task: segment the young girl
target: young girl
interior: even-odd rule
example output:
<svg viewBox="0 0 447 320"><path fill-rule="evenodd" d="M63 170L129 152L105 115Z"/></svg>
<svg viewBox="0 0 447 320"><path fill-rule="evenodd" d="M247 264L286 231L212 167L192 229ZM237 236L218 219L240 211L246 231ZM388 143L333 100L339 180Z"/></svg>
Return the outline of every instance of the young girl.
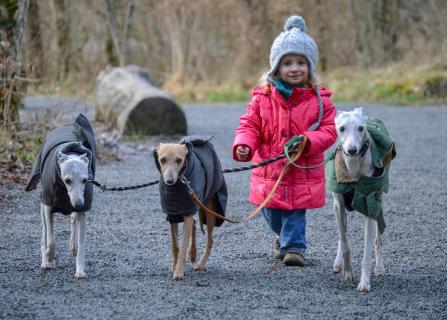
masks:
<svg viewBox="0 0 447 320"><path fill-rule="evenodd" d="M270 69L263 77L265 84L253 90L253 96L245 114L240 119L240 126L236 129L233 150L233 158L238 161L251 161L258 162L282 154L287 141L295 136L304 135L308 138L303 154L296 163L301 166L309 167L318 166L315 169L305 170L291 166L271 200L263 210L262 214L271 230L275 233L274 250L275 257L282 259L285 265L303 266L306 247L305 229L306 225L306 209L323 207L325 203L325 186L324 165L317 166L324 162L324 151L336 141L336 132L334 122L336 111L329 98L331 91L318 87L316 73L318 50L316 43L305 31L305 20L298 16L292 16L285 22L284 31L273 42L270 55ZM250 185L250 202L258 206L270 192L287 160L285 159L253 170Z"/></svg>

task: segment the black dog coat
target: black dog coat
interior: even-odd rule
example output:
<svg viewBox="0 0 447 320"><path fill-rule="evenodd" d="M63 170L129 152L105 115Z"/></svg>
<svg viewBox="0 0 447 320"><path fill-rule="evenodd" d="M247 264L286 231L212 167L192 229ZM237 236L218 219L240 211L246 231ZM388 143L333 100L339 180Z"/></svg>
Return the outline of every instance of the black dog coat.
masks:
<svg viewBox="0 0 447 320"><path fill-rule="evenodd" d="M84 205L81 207L73 207L70 201L67 190L60 175L60 169L57 161L60 153L81 155L86 153L89 160L89 179L93 179L95 175L96 145L95 138L92 128L88 120L83 114L79 114L74 123L58 127L49 132L39 152L36 163L34 164L31 177L26 187L25 191L35 190L40 180L42 189L41 198L42 203L51 207L51 212L60 212L67 215L73 212L84 212L90 210L93 196L93 186L90 182L85 185L84 196Z"/></svg>
<svg viewBox="0 0 447 320"><path fill-rule="evenodd" d="M226 183L222 171L221 165L213 145L209 142L212 137L187 136L179 143L187 145L188 152L182 173L189 182L196 195L202 203L211 196L215 196L220 210L217 211L225 216L226 205L228 196ZM193 201L189 195L187 186L179 180L172 186L165 184L163 178L160 177L159 189L162 211L167 214L167 220L171 223L178 223L183 221L183 216L187 216L194 215L199 209L198 205ZM154 157L157 168L160 170L157 153L154 149ZM225 221L217 217L216 226L220 226Z"/></svg>

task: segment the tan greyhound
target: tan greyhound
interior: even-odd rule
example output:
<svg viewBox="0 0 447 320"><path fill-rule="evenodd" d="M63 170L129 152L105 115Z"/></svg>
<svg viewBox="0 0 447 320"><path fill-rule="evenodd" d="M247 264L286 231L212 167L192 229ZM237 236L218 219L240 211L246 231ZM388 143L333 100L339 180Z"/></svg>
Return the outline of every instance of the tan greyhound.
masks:
<svg viewBox="0 0 447 320"><path fill-rule="evenodd" d="M213 230L216 225L217 217L199 208L199 220L202 233L204 233L203 225L206 224L207 228L207 243L199 262L195 263L197 251L196 246L196 232L195 221L193 217L194 212L186 214L178 211L172 215L181 216L180 220L170 220L172 244L172 261L170 266L170 270L175 280L183 279L184 275L184 268L188 246L191 240L189 255L193 266L193 270L205 270L207 261L210 255L213 244ZM160 144L156 149L154 153L158 167L160 171L160 188L165 188L170 194L174 193L174 197L177 203L181 203L182 199L192 201L188 198L186 186L180 180L181 176L188 170L188 147L184 144L177 144L169 143L167 144ZM224 214L216 198L215 194L212 194L204 200L205 205L212 210ZM183 222L183 240L179 251L178 223ZM205 190L194 190L200 194L204 194ZM166 204L163 203L163 197L161 197L162 207L166 209ZM197 163L193 168L198 168ZM170 209L162 210L168 212Z"/></svg>

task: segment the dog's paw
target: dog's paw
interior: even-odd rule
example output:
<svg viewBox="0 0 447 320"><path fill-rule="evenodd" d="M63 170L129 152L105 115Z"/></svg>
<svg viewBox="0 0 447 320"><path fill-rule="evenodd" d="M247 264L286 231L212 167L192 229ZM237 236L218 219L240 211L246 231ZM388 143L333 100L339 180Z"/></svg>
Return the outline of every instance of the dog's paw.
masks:
<svg viewBox="0 0 447 320"><path fill-rule="evenodd" d="M46 272L53 268L54 268L54 263L48 262L42 262L41 266L41 270L42 272Z"/></svg>
<svg viewBox="0 0 447 320"><path fill-rule="evenodd" d="M173 279L176 280L182 280L184 277L184 271L180 271L176 270L173 275Z"/></svg>
<svg viewBox="0 0 447 320"><path fill-rule="evenodd" d="M192 267L193 271L204 271L206 270L206 266L204 264L198 263L194 263Z"/></svg>
<svg viewBox="0 0 447 320"><path fill-rule="evenodd" d="M172 274L174 273L176 268L176 264L175 263L171 263L169 269L170 273Z"/></svg>
<svg viewBox="0 0 447 320"><path fill-rule="evenodd" d="M75 272L74 277L76 279L83 279L87 278L87 274L84 272Z"/></svg>
<svg viewBox="0 0 447 320"><path fill-rule="evenodd" d="M352 270L344 270L343 273L344 280L347 281L352 282L354 279L353 275Z"/></svg>
<svg viewBox="0 0 447 320"><path fill-rule="evenodd" d="M370 285L371 284L363 281L360 281L360 282L357 288L357 291L360 292L368 293L369 292L371 287Z"/></svg>
<svg viewBox="0 0 447 320"><path fill-rule="evenodd" d="M338 262L339 261L334 261L333 268L333 272L335 273L339 273L341 272L343 267L342 263Z"/></svg>
<svg viewBox="0 0 447 320"><path fill-rule="evenodd" d="M385 274L385 268L383 267L378 267L376 266L374 270L374 275L377 276L377 277Z"/></svg>

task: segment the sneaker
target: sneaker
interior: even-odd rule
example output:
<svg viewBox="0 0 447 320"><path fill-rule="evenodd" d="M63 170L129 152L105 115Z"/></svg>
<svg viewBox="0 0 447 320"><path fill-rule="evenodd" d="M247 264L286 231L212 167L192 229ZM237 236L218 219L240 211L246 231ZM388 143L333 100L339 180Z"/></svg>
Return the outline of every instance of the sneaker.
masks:
<svg viewBox="0 0 447 320"><path fill-rule="evenodd" d="M284 258L284 254L281 254L280 249L279 237L275 237L273 244L273 254L275 258L282 260Z"/></svg>
<svg viewBox="0 0 447 320"><path fill-rule="evenodd" d="M286 252L283 261L286 266L299 266L303 267L304 265L304 254L300 252Z"/></svg>

